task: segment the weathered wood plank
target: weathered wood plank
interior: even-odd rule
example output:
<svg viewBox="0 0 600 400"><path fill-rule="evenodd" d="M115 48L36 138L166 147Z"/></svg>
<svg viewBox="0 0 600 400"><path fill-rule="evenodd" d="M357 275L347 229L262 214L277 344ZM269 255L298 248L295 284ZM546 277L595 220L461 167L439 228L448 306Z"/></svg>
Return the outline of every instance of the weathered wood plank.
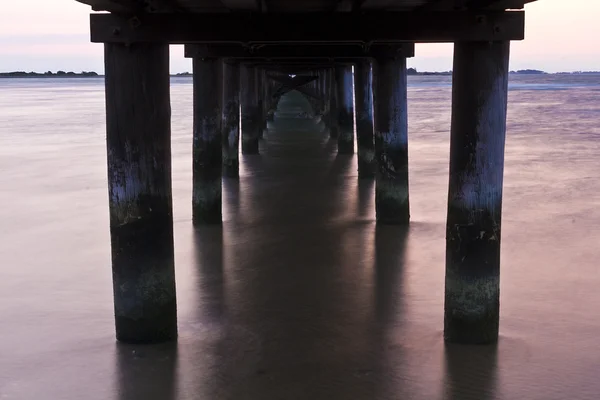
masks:
<svg viewBox="0 0 600 400"><path fill-rule="evenodd" d="M152 42L177 44L234 42L239 43L271 43L294 42L317 43L346 42L437 42L523 40L524 36L524 11L509 12L436 12L408 13L396 12L287 14L234 13L216 14L145 14L132 19L125 16L113 14L91 14L91 42L112 42L119 43Z"/></svg>

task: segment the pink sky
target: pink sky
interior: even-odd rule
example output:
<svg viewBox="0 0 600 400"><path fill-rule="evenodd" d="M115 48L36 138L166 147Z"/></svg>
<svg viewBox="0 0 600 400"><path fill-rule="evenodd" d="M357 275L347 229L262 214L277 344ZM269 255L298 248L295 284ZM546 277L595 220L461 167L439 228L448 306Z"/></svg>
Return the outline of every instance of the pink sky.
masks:
<svg viewBox="0 0 600 400"><path fill-rule="evenodd" d="M3 6L3 11L0 15L0 71L23 70L93 70L101 72L103 68L102 45L89 43L88 22L89 7L72 0L19 0ZM600 0L539 0L526 6L526 40L512 43L511 69L537 68L551 72L579 70L600 70L600 24L597 19L600 14ZM409 65L420 70L450 70L452 65L452 44L419 44L416 49L416 57L408 61ZM192 62L183 58L183 46L172 46L172 72L190 71Z"/></svg>

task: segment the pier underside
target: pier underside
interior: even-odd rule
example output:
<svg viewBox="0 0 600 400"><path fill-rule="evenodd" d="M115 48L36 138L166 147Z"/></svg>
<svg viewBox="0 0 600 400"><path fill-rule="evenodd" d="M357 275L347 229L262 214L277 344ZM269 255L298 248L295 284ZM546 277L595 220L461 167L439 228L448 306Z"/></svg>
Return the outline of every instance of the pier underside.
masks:
<svg viewBox="0 0 600 400"><path fill-rule="evenodd" d="M90 15L91 41L105 44L108 161L114 289L117 339L128 342L160 342L177 338L176 298L173 269L170 158L170 115L168 85L168 44L186 44L186 56L194 59L193 192L193 225L222 223L222 177L239 179L239 154L260 156L260 141L270 136L267 123L283 96L291 91L305 95L311 110L303 113L322 125L323 138L336 139L338 156L355 154L358 137L358 176L374 182L376 221L380 224L407 226L410 222L409 181L409 138L407 88L407 58L414 56L414 43L449 42L455 45L451 148L448 199L446 281L444 336L449 343L492 344L498 339L501 217L510 41L524 39L525 0L367 0L337 1L155 0L90 0L93 10L110 12ZM306 179L314 184L322 180L322 170ZM293 207L304 207L300 192Z"/></svg>
<svg viewBox="0 0 600 400"><path fill-rule="evenodd" d="M342 12L382 10L407 11L452 11L464 9L489 10L520 9L525 4L536 0L312 0L308 1L300 0L141 0L76 0L93 6L94 11L168 13L218 13L234 11L271 13Z"/></svg>

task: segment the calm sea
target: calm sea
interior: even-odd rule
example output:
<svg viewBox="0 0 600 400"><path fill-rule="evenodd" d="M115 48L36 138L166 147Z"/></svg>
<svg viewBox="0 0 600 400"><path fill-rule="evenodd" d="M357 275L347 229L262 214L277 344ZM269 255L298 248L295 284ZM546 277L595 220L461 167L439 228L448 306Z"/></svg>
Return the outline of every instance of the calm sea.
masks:
<svg viewBox="0 0 600 400"><path fill-rule="evenodd" d="M117 345L114 336L108 219L103 81L99 79L0 79L0 399L36 399L119 400L142 399L258 400L407 399L600 399L600 76L584 76L520 76L511 80L506 158L501 277L501 338L498 346L445 346L442 342L445 234L451 94L450 77L411 77L409 91L411 228L375 227L373 183L356 179L356 156L335 156L335 145L309 121L276 121L261 144L261 156L242 157L240 182L224 182L224 226L194 230L191 225L191 176L192 86L189 77L172 80L173 178L176 264L180 338L177 344L150 346ZM298 104L292 95L284 102Z"/></svg>

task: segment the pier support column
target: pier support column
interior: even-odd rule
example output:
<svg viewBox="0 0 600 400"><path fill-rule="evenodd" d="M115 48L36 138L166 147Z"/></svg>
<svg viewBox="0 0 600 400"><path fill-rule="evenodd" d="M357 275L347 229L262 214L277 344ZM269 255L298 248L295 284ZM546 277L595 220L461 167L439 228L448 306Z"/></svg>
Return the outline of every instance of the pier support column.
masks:
<svg viewBox="0 0 600 400"><path fill-rule="evenodd" d="M231 178L239 178L239 141L240 133L239 129L240 117L240 72L239 63L232 59L227 59L223 61L223 74L222 83L223 87L222 91L223 95L222 106L222 123L221 127L223 144L222 150L223 176Z"/></svg>
<svg viewBox="0 0 600 400"><path fill-rule="evenodd" d="M337 99L338 113L338 154L354 154L354 126L353 88L352 65L336 65L335 70L338 93Z"/></svg>
<svg viewBox="0 0 600 400"><path fill-rule="evenodd" d="M455 44L454 54L450 170L446 243L446 263L444 337L447 342L474 344L494 343L498 340L499 316L500 237L508 81L509 42L463 42Z"/></svg>
<svg viewBox="0 0 600 400"><path fill-rule="evenodd" d="M376 216L377 222L387 224L408 224L410 219L409 204L408 163L408 127L407 104L407 81L406 58L402 56L396 57L382 57L373 63L375 124L375 146L377 167L376 176Z"/></svg>
<svg viewBox="0 0 600 400"><path fill-rule="evenodd" d="M265 70L261 70L262 78L262 98L263 100L261 113L262 111L263 133L263 137L266 130L267 132L268 111L269 113L270 103L269 99L270 95L269 90L270 83Z"/></svg>
<svg viewBox="0 0 600 400"><path fill-rule="evenodd" d="M258 138L263 140L263 132L265 128L264 108L264 85L265 81L263 78L263 71L259 68L255 68L256 80L256 93L255 91L257 102L257 124Z"/></svg>
<svg viewBox="0 0 600 400"><path fill-rule="evenodd" d="M171 110L170 105L169 50L167 44L105 44L105 82L109 199L114 301L117 340L130 343L148 343L174 340L177 336L176 297L175 288L172 203L170 127Z"/></svg>
<svg viewBox="0 0 600 400"><path fill-rule="evenodd" d="M278 104L278 100L275 96L275 94L277 90L277 84L274 80L269 78L269 115L268 120L270 121L274 121L275 117L275 113L277 109Z"/></svg>
<svg viewBox="0 0 600 400"><path fill-rule="evenodd" d="M222 222L222 187L221 183L222 167L222 145L221 130L222 108L222 62L218 59L200 59L194 58L193 64L194 115L193 136L193 193L192 204L193 224L218 224Z"/></svg>
<svg viewBox="0 0 600 400"><path fill-rule="evenodd" d="M331 90L330 69L324 69L323 72L323 76L322 95L324 100L323 111L323 120L325 125L328 130L331 128Z"/></svg>
<svg viewBox="0 0 600 400"><path fill-rule="evenodd" d="M319 113L324 124L326 124L325 117L327 110L326 102L327 104L326 87L326 72L325 68L318 71L319 79L319 90L318 92L321 97L320 105L320 109Z"/></svg>
<svg viewBox="0 0 600 400"><path fill-rule="evenodd" d="M240 96L241 102L242 128L242 154L259 154L259 140L258 105L257 84L256 67L245 65L241 69L241 92Z"/></svg>
<svg viewBox="0 0 600 400"><path fill-rule="evenodd" d="M359 178L371 178L375 176L376 167L375 156L373 114L373 84L371 68L371 62L366 59L358 61L355 67L355 90L356 96L355 100L356 106L356 124L358 151L358 172Z"/></svg>
<svg viewBox="0 0 600 400"><path fill-rule="evenodd" d="M335 73L335 68L330 68L328 72L329 90L330 108L329 119L329 126L330 138L337 139L339 135L338 112L338 106L339 102L338 95L338 84Z"/></svg>

